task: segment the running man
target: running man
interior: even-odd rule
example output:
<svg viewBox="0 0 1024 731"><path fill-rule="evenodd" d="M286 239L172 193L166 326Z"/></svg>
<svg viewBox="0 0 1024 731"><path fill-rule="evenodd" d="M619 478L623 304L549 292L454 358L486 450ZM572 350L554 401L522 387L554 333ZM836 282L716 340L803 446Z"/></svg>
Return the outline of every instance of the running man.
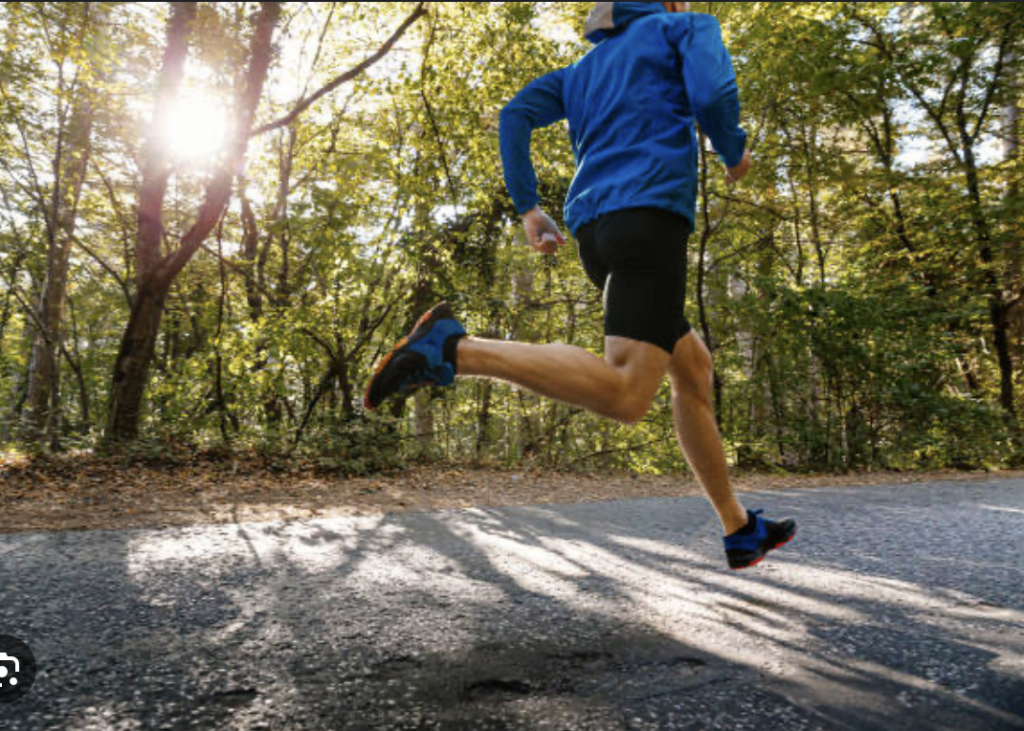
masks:
<svg viewBox="0 0 1024 731"><path fill-rule="evenodd" d="M365 405L373 410L392 394L408 393L424 385L447 386L458 377L485 377L508 381L543 395L631 425L644 418L667 371L671 379L674 422L679 444L720 519L729 566L735 570L751 566L796 535L794 520L770 521L744 509L731 488L726 458L713 411L713 367L710 353L684 316L687 240L693 229L698 177L697 121L723 160L729 182L738 182L752 166L744 132L739 126L738 92L732 62L714 17L689 12L689 2L598 2L587 22L586 37L596 45L576 63L533 80L503 109L500 120L500 145L507 188L522 219L529 244L543 254L553 254L566 243L555 222L542 210L529 151L532 131L567 118L577 169L565 203L564 220L578 243L580 260L589 279L604 292L605 359L568 344L530 344L468 337L446 302L431 309L381 363L366 389Z"/></svg>

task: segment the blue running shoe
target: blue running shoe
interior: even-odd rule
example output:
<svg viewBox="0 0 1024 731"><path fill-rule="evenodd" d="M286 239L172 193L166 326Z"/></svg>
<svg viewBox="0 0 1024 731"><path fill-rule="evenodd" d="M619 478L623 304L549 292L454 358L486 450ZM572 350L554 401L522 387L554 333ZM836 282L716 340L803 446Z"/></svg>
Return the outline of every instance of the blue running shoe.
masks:
<svg viewBox="0 0 1024 731"><path fill-rule="evenodd" d="M379 364L365 391L364 404L369 411L378 408L383 401L395 394L408 394L424 386L446 386L452 384L455 378L455 366L444 357L446 341L450 338L466 336L466 331L456 319L447 301L437 305L421 317L411 332L397 344Z"/></svg>
<svg viewBox="0 0 1024 731"><path fill-rule="evenodd" d="M760 517L762 510L748 511L748 526L753 523L753 530L733 533L723 539L730 568L734 570L750 567L760 562L770 550L776 549L792 540L796 533L796 525L794 520L788 518L777 522L764 519Z"/></svg>

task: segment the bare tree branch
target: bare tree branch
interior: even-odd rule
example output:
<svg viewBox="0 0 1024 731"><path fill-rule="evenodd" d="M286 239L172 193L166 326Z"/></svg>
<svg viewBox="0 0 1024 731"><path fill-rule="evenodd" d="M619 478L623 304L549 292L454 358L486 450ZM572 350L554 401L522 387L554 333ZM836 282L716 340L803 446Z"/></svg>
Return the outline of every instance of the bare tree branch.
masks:
<svg viewBox="0 0 1024 731"><path fill-rule="evenodd" d="M84 251L91 258L115 280L125 296L127 304L130 310L132 304L132 297L128 283L116 270L94 251L86 245L74 234L70 234L69 239L73 244Z"/></svg>
<svg viewBox="0 0 1024 731"><path fill-rule="evenodd" d="M973 132L969 135L972 141L976 141L983 130L984 124L988 115L995 92L999 85L1006 56L1011 43L1012 36L1008 25L1005 33L1000 43L991 81L986 91L982 107Z"/></svg>
<svg viewBox="0 0 1024 731"><path fill-rule="evenodd" d="M13 285L11 289L15 299L23 310L30 318L43 339L48 343L52 342L50 335L46 329L45 325L40 320L35 308L27 302L25 296L17 285ZM63 356L72 368L77 370L78 366L62 341L59 338L57 344Z"/></svg>
<svg viewBox="0 0 1024 731"><path fill-rule="evenodd" d="M340 359L333 348L315 333L307 328L300 328L299 331L309 337L327 353L329 359L332 363Z"/></svg>
<svg viewBox="0 0 1024 731"><path fill-rule="evenodd" d="M945 87L940 101L937 106L929 103L922 89L911 82L903 73L899 73L900 80L904 87L911 93L934 123L946 142L949 150L959 164L963 164L959 147L955 142L943 118L948 101L957 77L953 75ZM876 40L876 46L890 63L898 65L899 60L887 42L882 30L865 18L856 13L852 16L871 32Z"/></svg>
<svg viewBox="0 0 1024 731"><path fill-rule="evenodd" d="M305 97L312 74L316 71L323 49L324 40L332 22L338 3L332 2L326 19L319 35L316 50L310 66L310 76L303 87L302 96Z"/></svg>
<svg viewBox="0 0 1024 731"><path fill-rule="evenodd" d="M427 13L426 2L420 2L416 8L376 52L348 71L340 75L311 95L300 100L292 110L285 116L255 129L251 132L251 136L256 136L275 129L289 125L314 103L340 86L354 79L382 59L413 24Z"/></svg>
<svg viewBox="0 0 1024 731"><path fill-rule="evenodd" d="M420 95L432 130L448 185L453 204L459 200L452 177L445 147L435 115L426 90L426 71L428 67L429 57L434 41L436 33L436 22L432 22L429 35L424 45L420 77Z"/></svg>

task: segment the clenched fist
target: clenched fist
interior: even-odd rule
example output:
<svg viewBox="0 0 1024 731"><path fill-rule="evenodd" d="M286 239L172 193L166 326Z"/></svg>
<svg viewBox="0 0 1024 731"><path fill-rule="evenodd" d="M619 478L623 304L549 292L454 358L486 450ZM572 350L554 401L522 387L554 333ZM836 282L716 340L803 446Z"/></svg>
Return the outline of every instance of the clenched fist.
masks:
<svg viewBox="0 0 1024 731"><path fill-rule="evenodd" d="M523 214L522 219L528 244L540 253L547 254L554 254L559 246L563 246L567 243L559 230L557 224L538 206Z"/></svg>

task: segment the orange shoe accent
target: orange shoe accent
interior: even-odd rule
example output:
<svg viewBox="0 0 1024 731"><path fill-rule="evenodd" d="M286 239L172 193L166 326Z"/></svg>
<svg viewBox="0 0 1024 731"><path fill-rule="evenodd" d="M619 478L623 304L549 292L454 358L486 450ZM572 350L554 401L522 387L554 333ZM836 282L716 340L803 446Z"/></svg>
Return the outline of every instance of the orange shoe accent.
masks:
<svg viewBox="0 0 1024 731"><path fill-rule="evenodd" d="M770 550L774 550L789 543L795 537L795 533L794 535L780 542L773 545Z"/></svg>
<svg viewBox="0 0 1024 731"><path fill-rule="evenodd" d="M752 567L758 565L765 557L766 554L749 563L742 566L730 567L734 571Z"/></svg>
<svg viewBox="0 0 1024 731"><path fill-rule="evenodd" d="M400 349L406 345L413 333L423 325L434 313L438 308L444 306L448 302L443 302L436 305L421 316L408 334L401 339L381 361L375 370L368 383L364 393L364 408L370 411L376 410L370 403L370 392L376 378L383 370Z"/></svg>
<svg viewBox="0 0 1024 731"><path fill-rule="evenodd" d="M765 553L757 559L750 563L742 566L734 567L729 567L733 570L741 570L755 566L765 559L768 551L776 549L787 544L797 535L795 533L788 538L780 542L775 544L765 551Z"/></svg>
<svg viewBox="0 0 1024 731"><path fill-rule="evenodd" d="M404 336L381 361L376 368L368 383L364 393L364 407L368 410L372 411L376 409L370 404L370 395L375 379L383 370L400 349L408 342L408 336Z"/></svg>

